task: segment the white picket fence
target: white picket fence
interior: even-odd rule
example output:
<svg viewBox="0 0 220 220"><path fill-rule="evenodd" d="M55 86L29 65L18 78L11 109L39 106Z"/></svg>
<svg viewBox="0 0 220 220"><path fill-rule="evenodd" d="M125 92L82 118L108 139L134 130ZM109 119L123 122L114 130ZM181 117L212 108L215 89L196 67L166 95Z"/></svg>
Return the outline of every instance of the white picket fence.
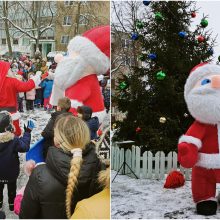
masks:
<svg viewBox="0 0 220 220"><path fill-rule="evenodd" d="M178 166L177 159L177 152L171 152L166 156L164 152L158 152L154 155L149 151L144 152L143 156L141 156L141 152L140 148L136 146L132 146L131 150L127 149L125 153L125 161L131 168L138 178L153 179L164 179L166 174L167 174L172 170L177 170L181 171L184 175L186 180L191 180L191 169L186 169ZM112 143L111 152L111 169L117 171L118 171L122 164L124 160L124 148L119 148L116 144ZM126 165L125 171L126 175L131 177L135 177L130 171ZM122 168L119 173L122 174L123 170ZM142 162L142 167L140 166Z"/></svg>

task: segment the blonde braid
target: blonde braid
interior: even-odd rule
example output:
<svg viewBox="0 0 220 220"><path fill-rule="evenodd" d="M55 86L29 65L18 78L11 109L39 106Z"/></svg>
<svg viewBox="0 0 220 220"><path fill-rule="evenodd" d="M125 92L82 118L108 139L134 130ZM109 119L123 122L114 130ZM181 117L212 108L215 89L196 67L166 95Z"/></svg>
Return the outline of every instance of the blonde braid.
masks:
<svg viewBox="0 0 220 220"><path fill-rule="evenodd" d="M80 157L74 157L71 161L71 165L70 172L68 178L68 182L66 192L66 210L67 218L70 219L72 213L71 212L71 205L73 193L75 188L77 184L77 180L81 166L82 162L82 158Z"/></svg>

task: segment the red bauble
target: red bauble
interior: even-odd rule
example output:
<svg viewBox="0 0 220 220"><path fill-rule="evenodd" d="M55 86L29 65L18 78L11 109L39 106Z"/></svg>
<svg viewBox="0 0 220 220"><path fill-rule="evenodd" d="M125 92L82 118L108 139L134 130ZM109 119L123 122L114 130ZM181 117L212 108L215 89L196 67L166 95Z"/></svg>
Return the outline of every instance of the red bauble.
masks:
<svg viewBox="0 0 220 220"><path fill-rule="evenodd" d="M141 128L139 127L137 127L136 130L137 133L141 131Z"/></svg>
<svg viewBox="0 0 220 220"><path fill-rule="evenodd" d="M196 12L192 12L191 15L192 18L195 18L196 16Z"/></svg>
<svg viewBox="0 0 220 220"><path fill-rule="evenodd" d="M199 35L197 39L199 43L204 42L205 38L204 37L200 35L200 37Z"/></svg>

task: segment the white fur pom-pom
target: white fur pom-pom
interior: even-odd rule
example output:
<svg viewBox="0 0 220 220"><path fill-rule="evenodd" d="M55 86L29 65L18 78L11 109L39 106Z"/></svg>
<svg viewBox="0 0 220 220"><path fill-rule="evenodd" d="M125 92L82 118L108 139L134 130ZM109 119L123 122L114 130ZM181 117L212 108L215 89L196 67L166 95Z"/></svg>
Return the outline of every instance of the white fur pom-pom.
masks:
<svg viewBox="0 0 220 220"><path fill-rule="evenodd" d="M56 54L55 58L54 56L54 61L57 63L61 62L63 58L63 55L61 54Z"/></svg>

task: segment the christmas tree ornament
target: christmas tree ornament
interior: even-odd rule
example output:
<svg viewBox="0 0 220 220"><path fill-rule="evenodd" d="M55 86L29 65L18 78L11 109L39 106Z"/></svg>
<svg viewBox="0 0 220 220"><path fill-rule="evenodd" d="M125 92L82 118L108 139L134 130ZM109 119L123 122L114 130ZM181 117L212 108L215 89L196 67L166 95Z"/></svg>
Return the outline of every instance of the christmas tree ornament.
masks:
<svg viewBox="0 0 220 220"><path fill-rule="evenodd" d="M159 71L156 75L156 77L158 80L162 80L166 77L166 73L162 72L164 71Z"/></svg>
<svg viewBox="0 0 220 220"><path fill-rule="evenodd" d="M123 83L122 81L119 85L119 88L122 90L126 88L127 87L127 83L123 81Z"/></svg>
<svg viewBox="0 0 220 220"><path fill-rule="evenodd" d="M149 59L154 60L158 57L157 56L155 53L150 53L148 56Z"/></svg>
<svg viewBox="0 0 220 220"><path fill-rule="evenodd" d="M186 113L184 113L184 117L187 118L189 115Z"/></svg>
<svg viewBox="0 0 220 220"><path fill-rule="evenodd" d="M116 123L113 123L112 126L113 129L115 129L117 125Z"/></svg>
<svg viewBox="0 0 220 220"><path fill-rule="evenodd" d="M198 42L200 43L204 42L205 38L201 35L200 34L197 38Z"/></svg>
<svg viewBox="0 0 220 220"><path fill-rule="evenodd" d="M141 130L141 128L139 127L136 128L136 133L139 133Z"/></svg>
<svg viewBox="0 0 220 220"><path fill-rule="evenodd" d="M214 53L214 51L212 47L208 49L208 53L211 55L215 54Z"/></svg>
<svg viewBox="0 0 220 220"><path fill-rule="evenodd" d="M143 29L144 25L144 23L140 21L137 21L136 23L136 27L139 29Z"/></svg>
<svg viewBox="0 0 220 220"><path fill-rule="evenodd" d="M180 14L184 13L183 9L181 7L179 10L178 8L178 13L182 13Z"/></svg>
<svg viewBox="0 0 220 220"><path fill-rule="evenodd" d="M149 5L151 1L143 1L143 3L146 7L147 6Z"/></svg>
<svg viewBox="0 0 220 220"><path fill-rule="evenodd" d="M138 33L133 33L131 36L132 41L133 40L137 40L139 37Z"/></svg>
<svg viewBox="0 0 220 220"><path fill-rule="evenodd" d="M179 32L178 35L179 37L183 38L183 39L187 37L187 33L182 31L183 32Z"/></svg>
<svg viewBox="0 0 220 220"><path fill-rule="evenodd" d="M166 118L164 117L160 117L159 122L164 124L165 122L166 124Z"/></svg>
<svg viewBox="0 0 220 220"><path fill-rule="evenodd" d="M200 25L204 28L208 26L208 20L204 19L202 19L200 23Z"/></svg>
<svg viewBox="0 0 220 220"><path fill-rule="evenodd" d="M192 18L195 18L196 16L196 12L192 12L191 15Z"/></svg>
<svg viewBox="0 0 220 220"><path fill-rule="evenodd" d="M155 19L158 21L162 21L164 18L160 12L156 12L155 15Z"/></svg>

